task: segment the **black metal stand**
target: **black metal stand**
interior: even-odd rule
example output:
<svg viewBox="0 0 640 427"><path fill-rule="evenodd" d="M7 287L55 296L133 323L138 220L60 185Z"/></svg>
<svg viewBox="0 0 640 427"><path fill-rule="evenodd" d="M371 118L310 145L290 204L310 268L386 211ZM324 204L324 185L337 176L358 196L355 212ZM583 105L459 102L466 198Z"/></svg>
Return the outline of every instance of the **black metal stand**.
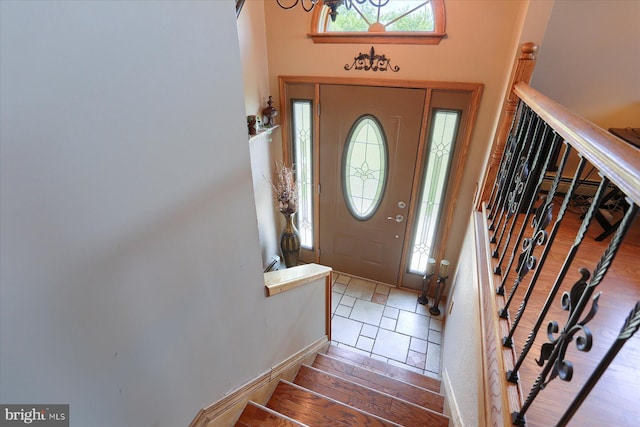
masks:
<svg viewBox="0 0 640 427"><path fill-rule="evenodd" d="M428 304L428 294L431 288L432 282L432 277L434 276L434 273L429 274L425 274L423 277L422 293L418 296L418 302L422 305Z"/></svg>
<svg viewBox="0 0 640 427"><path fill-rule="evenodd" d="M432 306L429 311L432 315L437 316L441 314L439 307L440 299L441 299L446 282L447 277L439 277L436 283L436 292L434 302Z"/></svg>

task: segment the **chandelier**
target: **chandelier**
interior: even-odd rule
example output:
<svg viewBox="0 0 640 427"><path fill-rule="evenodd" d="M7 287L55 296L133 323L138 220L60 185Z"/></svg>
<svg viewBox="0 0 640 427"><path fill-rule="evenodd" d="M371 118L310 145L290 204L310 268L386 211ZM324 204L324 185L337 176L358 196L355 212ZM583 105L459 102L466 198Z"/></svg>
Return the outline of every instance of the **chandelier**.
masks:
<svg viewBox="0 0 640 427"><path fill-rule="evenodd" d="M361 5L367 2L379 10L383 7L388 4L390 0L324 0L323 4L327 6L330 10L329 14L332 20L335 21L338 14L337 10L339 6L344 5L346 9L350 9L354 3ZM320 0L276 0L278 5L282 8L287 10L295 7L300 3L305 12L311 11Z"/></svg>

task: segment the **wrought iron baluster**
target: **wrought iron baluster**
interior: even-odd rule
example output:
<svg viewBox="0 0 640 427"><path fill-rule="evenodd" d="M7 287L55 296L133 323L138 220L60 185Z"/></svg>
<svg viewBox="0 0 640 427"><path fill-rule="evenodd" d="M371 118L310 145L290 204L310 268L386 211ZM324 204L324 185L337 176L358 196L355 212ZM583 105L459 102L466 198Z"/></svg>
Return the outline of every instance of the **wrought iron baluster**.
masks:
<svg viewBox="0 0 640 427"><path fill-rule="evenodd" d="M523 154L531 144L532 140L531 136L533 127L536 131L539 118L535 113L531 111L527 123L527 129L520 143L517 147L517 153L514 152L508 175L505 177L507 182L504 187L504 191L501 195L502 198L500 215L494 229L491 243L496 243L498 231L504 219L505 221L502 226L501 239L504 232L504 228L509 218L509 207L512 202L511 197L516 187L516 180L519 173L521 165L527 160ZM492 254L493 258L498 256ZM496 246L499 247L500 243Z"/></svg>
<svg viewBox="0 0 640 427"><path fill-rule="evenodd" d="M516 178L516 187L513 194L510 206L510 213L513 217L507 236L507 240L503 248L497 265L494 270L494 274L502 274L501 270L505 255L508 249L517 220L517 215L521 212L521 208L531 184L533 178L531 172L537 169L542 149L546 146L547 139L550 128L544 121L539 120L534 136L527 155L527 160L524 161L521 172ZM514 250L521 242L525 227L525 225L529 220L539 187L537 186L531 196L527 203L525 217L516 241L513 246ZM535 147L535 154L533 162L529 166L529 160ZM540 172L540 185L544 177L545 167ZM537 138L540 128L544 128L541 139ZM551 149L547 151L551 154Z"/></svg>
<svg viewBox="0 0 640 427"><path fill-rule="evenodd" d="M639 300L631 311L624 324L617 338L593 372L567 409L563 416L558 422L556 427L565 427L586 398L619 352L630 337L634 335L640 327L640 302Z"/></svg>
<svg viewBox="0 0 640 427"><path fill-rule="evenodd" d="M526 341L524 347L515 364L513 370L507 372L507 380L513 383L518 383L518 372L527 355L531 348L544 319L550 308L574 258L583 239L587 229L594 215L595 209L599 204L610 181L605 176L602 180L593 198L592 203L584 217L573 244L569 251L561 269L555 281L539 314L535 324ZM565 196L564 209L568 203L568 199Z"/></svg>
<svg viewBox="0 0 640 427"><path fill-rule="evenodd" d="M508 156L507 163L503 177L502 176L503 183L498 194L498 199L495 208L495 212L501 211L496 220L495 214L491 219L493 220L488 230L494 231L494 236L491 242L495 244L495 232L498 227L504 213L504 206L506 202L506 198L511 186L513 174L515 173L515 167L520 157L519 153L520 153L527 139L526 136L531 125L533 112L529 107L525 105L522 122L518 136L514 142L512 149ZM525 134L525 128L527 129Z"/></svg>
<svg viewBox="0 0 640 427"><path fill-rule="evenodd" d="M538 180L533 190L532 196L527 207L525 218L522 223L516 242L513 246L508 265L506 271L508 272L511 268L515 259L515 254L524 234L534 204L536 200L535 196L539 194L541 186L544 180L554 152L560 143L561 139L559 135L554 132L551 144L548 149L544 164L538 176ZM538 220L538 225L544 225L543 230L549 223L540 222L543 218L542 213L546 211L545 217L551 215L552 202L563 171L570 147L567 146L563 160L556 172L553 183L547 196L536 211L532 225L534 229L531 239L526 239L523 244L527 245L535 241L534 237L539 229L536 225L536 217ZM531 266L526 271L522 270L527 267L522 263L529 259L525 257L525 252L532 252L536 245L523 247L516 268L517 277L515 281L504 309L508 309L514 294L523 276L527 274L529 270L535 267ZM508 274L505 274L500 285L496 291L498 295L504 295L504 292ZM543 212L539 210L541 206L546 206ZM500 316L506 319L506 314ZM546 146L542 143L541 148ZM543 240L540 244L544 244Z"/></svg>
<svg viewBox="0 0 640 427"><path fill-rule="evenodd" d="M503 340L503 346L512 347L512 338L535 287L538 278L559 228L569 203L578 184L581 175L587 162L583 157L580 162L576 170L571 184L562 204L553 227L550 234L546 239L547 243L544 248L540 258L539 262L528 252L525 256L526 251L521 254L521 258L524 256L528 258L525 262L535 271L512 324L508 335ZM571 151L571 146L567 145L566 149L541 213L547 212L549 223L551 219L552 202L558 187L562 173L565 167L568 158ZM531 238L531 246L533 246L533 241L537 242L536 236L547 227L548 223L540 229L536 228ZM507 310L512 300L516 283L515 285L503 310ZM521 280L520 274L516 280Z"/></svg>
<svg viewBox="0 0 640 427"><path fill-rule="evenodd" d="M573 366L571 362L565 359L566 351L575 336L581 333L576 339L576 346L579 351L587 352L591 349L592 341L591 331L586 325L597 313L600 293L593 298L591 308L585 317L579 321L595 289L599 285L606 274L618 250L638 211L638 206L633 204L625 214L614 236L596 266L593 276L587 285L586 280L589 274L587 269L581 268L581 274L585 280L579 280L572 288L570 293L564 292L562 299L562 308L569 311L569 317L558 337L553 337L559 330L558 323L554 321L550 322L547 328L549 343L542 344L540 359L535 361L543 368L531 389L527 398L520 411L512 414L513 425L524 426L526 413L541 390L551 381L558 377L564 381L571 381L573 373Z"/></svg>
<svg viewBox="0 0 640 427"><path fill-rule="evenodd" d="M520 100L518 100L518 104L511 124L510 129L504 151L503 151L500 162L500 167L492 188L486 207L488 213L487 218L492 220L494 198L497 194L497 189L501 187L503 180L501 181L500 177L504 175L504 171L508 154L510 150L515 143L518 134L523 121L522 118L523 107L524 103Z"/></svg>
<svg viewBox="0 0 640 427"><path fill-rule="evenodd" d="M512 133L510 133L502 157L498 173L497 174L489 201L489 207L487 219L493 220L497 211L499 196L502 192L506 181L506 177L511 160L518 144L521 139L522 130L526 121L525 119L527 108L526 104L520 100L518 106L512 125L517 122L517 129Z"/></svg>
<svg viewBox="0 0 640 427"><path fill-rule="evenodd" d="M505 211L508 205L508 197L512 190L515 184L515 177L518 171L517 167L520 163L522 158L522 154L531 142L531 134L534 122L537 122L539 118L532 110L527 125L527 130L523 138L519 143L517 149L517 154L514 155L509 166L509 171L506 176L506 183L500 196L500 215L498 216L498 220L495 224L495 228L493 221L491 225L493 227L493 235L491 238L491 243L496 243L496 236L501 225L506 216ZM497 258L497 255L493 258Z"/></svg>

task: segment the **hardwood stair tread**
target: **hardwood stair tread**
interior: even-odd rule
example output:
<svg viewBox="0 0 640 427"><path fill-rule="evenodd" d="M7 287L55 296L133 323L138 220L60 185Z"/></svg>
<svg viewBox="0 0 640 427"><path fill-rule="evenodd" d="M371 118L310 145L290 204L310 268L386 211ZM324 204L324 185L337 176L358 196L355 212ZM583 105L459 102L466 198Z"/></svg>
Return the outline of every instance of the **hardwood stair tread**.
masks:
<svg viewBox="0 0 640 427"><path fill-rule="evenodd" d="M248 402L235 425L237 427L309 427L283 414L277 412L269 408L251 401Z"/></svg>
<svg viewBox="0 0 640 427"><path fill-rule="evenodd" d="M333 345L331 345L326 349L326 354L338 358L347 360L353 363L377 372L382 373L392 378L398 379L417 386L423 388L437 392L441 391L441 384L439 380L429 377L413 371L389 364L383 361L375 359L347 349Z"/></svg>
<svg viewBox="0 0 640 427"><path fill-rule="evenodd" d="M319 353L316 357L312 365L314 367L340 377L418 405L427 408L440 412L444 403L444 396L439 393L385 375L341 359L336 358L326 354Z"/></svg>
<svg viewBox="0 0 640 427"><path fill-rule="evenodd" d="M320 394L284 380L281 379L266 406L291 418L308 425L316 427L354 427L358 426L385 427L400 427L400 425L377 416L357 409Z"/></svg>
<svg viewBox="0 0 640 427"><path fill-rule="evenodd" d="M379 391L312 367L306 365L302 365L295 379L294 383L345 404L400 424L405 427L421 427L425 426L436 427L447 427L450 419L441 413L442 407L437 411L425 408L391 395Z"/></svg>

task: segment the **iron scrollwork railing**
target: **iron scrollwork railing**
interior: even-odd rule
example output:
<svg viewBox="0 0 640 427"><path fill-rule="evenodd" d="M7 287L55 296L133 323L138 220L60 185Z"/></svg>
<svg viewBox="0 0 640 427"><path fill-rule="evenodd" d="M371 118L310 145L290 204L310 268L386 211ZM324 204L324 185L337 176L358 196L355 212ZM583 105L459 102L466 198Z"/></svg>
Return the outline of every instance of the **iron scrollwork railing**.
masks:
<svg viewBox="0 0 640 427"><path fill-rule="evenodd" d="M563 427L567 425L569 421L579 408L618 353L624 345L638 330L640 326L640 301L638 301L630 313L622 327L620 332L617 338L591 375L588 379L583 387L573 400L557 424L558 427Z"/></svg>
<svg viewBox="0 0 640 427"><path fill-rule="evenodd" d="M533 401L541 390L551 381L557 377L564 381L571 381L573 374L573 364L565 359L567 348L577 334L583 334L576 338L577 350L587 352L591 349L593 338L587 323L594 318L598 310L598 301L601 294L596 295L592 300L591 308L583 319L579 320L587 306L596 287L600 284L611 264L625 235L629 229L638 211L638 206L634 205L625 215L623 220L597 266L591 280L587 284L590 274L586 268L580 268L581 279L575 283L570 292L562 295L562 308L569 311L569 317L559 336L554 337L560 330L557 322L553 321L548 324L547 331L550 342L542 345L540 358L535 360L543 369L536 380L521 410L513 415L514 425L525 426L525 414Z"/></svg>
<svg viewBox="0 0 640 427"><path fill-rule="evenodd" d="M569 201L574 193L579 177L584 168L585 160L581 159L571 184L560 209L557 215L556 221L549 235L545 235L544 242L541 237L536 238L539 233L544 230L552 218L552 201L557 189L561 174L564 169L568 156L571 151L570 147L567 147L548 195L537 214L541 217L536 224L535 230L531 239L543 244L550 240L554 240L568 206ZM526 249L533 248L533 244L528 244L524 250L521 256L525 256L528 263L527 272L535 268L535 271L519 307L517 314L511 325L508 336L503 339L503 345L511 347L513 343L513 336L535 287L540 273L548 255L551 245L545 245L545 246L538 262L529 260L533 255ZM504 317L502 311L506 311L513 300L516 288L515 282L507 301L500 314ZM514 369L510 371L508 376L509 382L517 382L517 369L520 367L521 359ZM531 335L525 346L526 351L522 353L526 355L540 326L534 327L535 332ZM522 279L520 271L516 280L519 283ZM504 286L507 276L505 275L502 286ZM551 300L555 297L556 289Z"/></svg>
<svg viewBox="0 0 640 427"><path fill-rule="evenodd" d="M519 371L525 361L530 359L534 341L546 321L548 341L541 345L539 358L534 359L540 370L520 408L512 413L513 425L524 426L527 413L541 391L556 378L569 383L576 368L571 361L573 351L589 352L595 339L588 324L597 316L600 298L606 298L606 286L594 296L595 290L602 282L638 214L640 201L640 154L537 92L524 83L519 83L514 91L519 99L496 174L485 208L488 227L486 235L492 247L493 272L500 277L496 292L503 301L497 315L506 321L509 332L503 339L503 345L514 349L513 368L506 373L506 380L511 383L519 383ZM556 238L583 178L587 163L597 170L601 178L595 191L588 195L590 203L583 213L572 246L564 250L566 255L554 282L548 281L540 291L541 273L545 267L550 253L558 254ZM588 267L573 265L593 219L602 209L601 203L612 189L622 192L626 198L623 213L614 235L603 249L592 276ZM640 323L640 301L632 310L618 337L585 384L578 388L571 404L557 422L560 427L568 423L626 341L637 331ZM521 320L526 314L532 327L518 354L514 335L522 325ZM565 322L547 320L550 311L557 303L569 313ZM577 270L579 277L569 291L563 293L559 302L558 297L568 275ZM536 292L544 292L542 309L529 310L530 299ZM519 303L515 318L510 320L509 309L514 303ZM561 192L560 187L564 176L571 176L570 184ZM507 253L511 254L503 271ZM561 204L557 207L556 199L561 199ZM524 294L519 288L526 285Z"/></svg>

